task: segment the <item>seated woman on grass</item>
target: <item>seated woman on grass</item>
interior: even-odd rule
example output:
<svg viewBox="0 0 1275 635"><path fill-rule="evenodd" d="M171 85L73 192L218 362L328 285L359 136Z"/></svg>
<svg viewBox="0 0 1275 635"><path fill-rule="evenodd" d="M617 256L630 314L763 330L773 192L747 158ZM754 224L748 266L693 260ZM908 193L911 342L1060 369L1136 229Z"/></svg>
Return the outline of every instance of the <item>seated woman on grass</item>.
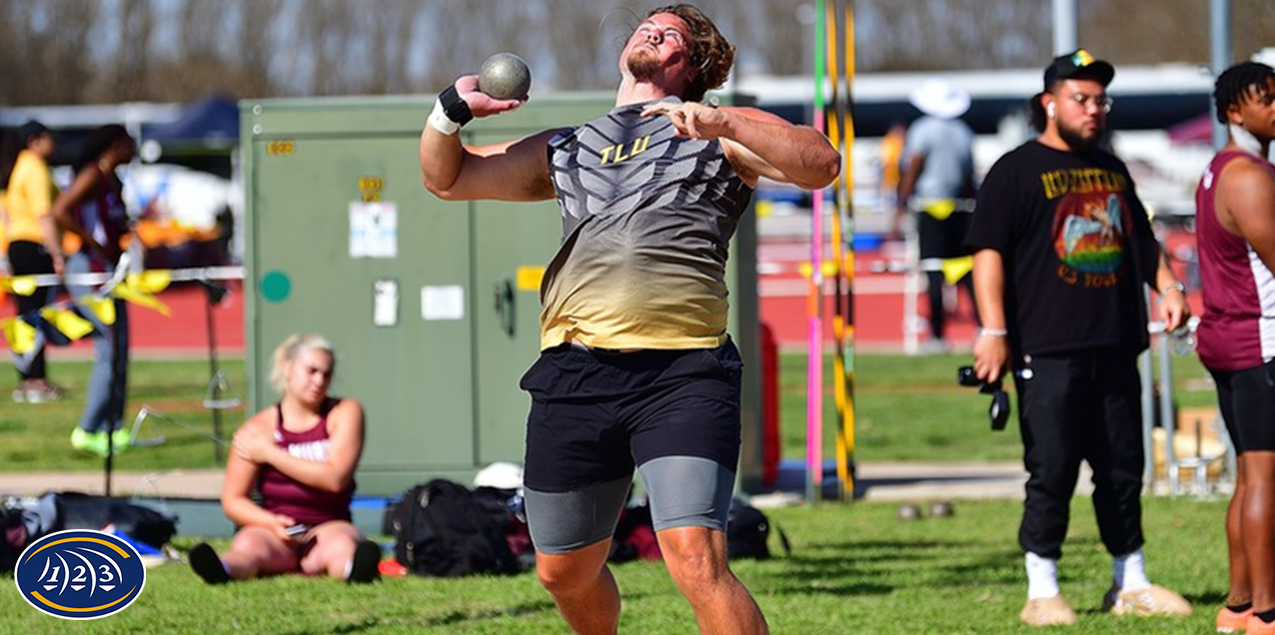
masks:
<svg viewBox="0 0 1275 635"><path fill-rule="evenodd" d="M332 346L321 336L302 334L289 337L275 350L271 378L282 400L249 419L235 434L222 492L224 514L240 527L229 551L220 558L208 543L197 544L189 554L192 569L208 584L297 571L307 575L323 575L352 582L369 582L378 578L379 546L363 538L351 523L350 504L355 485L353 477L364 443L363 411L358 401L328 396L335 362ZM249 497L254 486L261 494L260 506Z"/></svg>

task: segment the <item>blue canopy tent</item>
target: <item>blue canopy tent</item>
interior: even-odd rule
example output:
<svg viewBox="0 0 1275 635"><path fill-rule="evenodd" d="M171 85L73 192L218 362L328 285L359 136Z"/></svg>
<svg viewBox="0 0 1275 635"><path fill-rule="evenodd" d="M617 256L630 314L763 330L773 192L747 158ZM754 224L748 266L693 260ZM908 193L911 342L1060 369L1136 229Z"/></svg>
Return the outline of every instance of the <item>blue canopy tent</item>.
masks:
<svg viewBox="0 0 1275 635"><path fill-rule="evenodd" d="M176 120L162 124L144 125L142 129L143 143L153 141L159 144L164 154L191 155L228 155L237 144L239 133L239 111L234 101L218 95L214 95L186 106Z"/></svg>
<svg viewBox="0 0 1275 635"><path fill-rule="evenodd" d="M234 154L237 147L239 132L239 112L235 101L220 95L214 95L185 106L178 117L166 122L142 125L140 139L140 156L145 163L163 162L181 165L227 178L232 178Z"/></svg>

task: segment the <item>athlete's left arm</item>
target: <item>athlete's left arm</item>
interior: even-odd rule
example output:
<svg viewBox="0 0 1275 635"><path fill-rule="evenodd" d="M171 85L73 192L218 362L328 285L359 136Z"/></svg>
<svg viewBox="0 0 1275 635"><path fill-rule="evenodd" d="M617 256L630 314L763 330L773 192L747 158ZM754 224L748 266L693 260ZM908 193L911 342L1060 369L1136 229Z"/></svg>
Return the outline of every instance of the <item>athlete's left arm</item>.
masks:
<svg viewBox="0 0 1275 635"><path fill-rule="evenodd" d="M268 444L258 444L244 443L241 450L240 439L236 438L236 448L250 460L257 463L266 463L300 483L327 492L338 493L351 482L360 457L364 442L364 424L363 409L357 400L344 399L328 413L327 420L329 439L327 461L306 460L292 455L272 442Z"/></svg>
<svg viewBox="0 0 1275 635"><path fill-rule="evenodd" d="M1218 188L1215 196L1230 213L1241 235L1270 271L1275 272L1275 181L1265 169L1254 161L1233 161L1226 166L1219 178Z"/></svg>
<svg viewBox="0 0 1275 635"><path fill-rule="evenodd" d="M759 176L794 184L806 189L816 189L826 186L838 176L841 168L841 156L824 135L811 127L794 125L775 115L755 108L737 107L716 108L697 103L672 104L663 102L646 107L644 115L662 114L670 118L680 136L702 139L719 139L726 155L742 178L753 186Z"/></svg>

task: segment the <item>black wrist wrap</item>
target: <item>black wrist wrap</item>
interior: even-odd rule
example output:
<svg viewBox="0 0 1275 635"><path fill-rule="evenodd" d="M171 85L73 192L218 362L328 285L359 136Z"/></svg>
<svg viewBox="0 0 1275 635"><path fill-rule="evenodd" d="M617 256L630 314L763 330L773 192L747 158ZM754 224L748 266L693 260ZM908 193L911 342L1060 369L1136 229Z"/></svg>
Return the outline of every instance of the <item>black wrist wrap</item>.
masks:
<svg viewBox="0 0 1275 635"><path fill-rule="evenodd" d="M440 94L438 98L448 119L459 125L463 126L474 118L472 113L468 105L460 96L454 85L449 87Z"/></svg>

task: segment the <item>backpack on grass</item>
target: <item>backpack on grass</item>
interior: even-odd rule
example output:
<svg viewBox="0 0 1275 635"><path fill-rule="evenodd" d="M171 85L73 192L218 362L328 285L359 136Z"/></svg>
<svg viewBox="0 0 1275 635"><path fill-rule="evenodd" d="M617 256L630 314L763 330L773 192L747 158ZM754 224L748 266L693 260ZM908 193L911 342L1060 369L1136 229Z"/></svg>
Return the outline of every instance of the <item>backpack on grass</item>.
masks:
<svg viewBox="0 0 1275 635"><path fill-rule="evenodd" d="M394 512L393 527L396 538L395 555L399 563L416 575L440 577L456 577L473 574L510 574L519 572L518 563L505 540L503 519L495 517L489 507L478 500L472 492L463 486L443 479L435 479L423 485L415 486L406 491Z"/></svg>
<svg viewBox="0 0 1275 635"><path fill-rule="evenodd" d="M772 524L766 515L756 508L737 500L733 502L729 512L727 530L728 556L731 560L747 558L766 559L771 557L768 541ZM775 524L774 528L777 532L785 555L791 555L791 547L787 536L779 526Z"/></svg>

